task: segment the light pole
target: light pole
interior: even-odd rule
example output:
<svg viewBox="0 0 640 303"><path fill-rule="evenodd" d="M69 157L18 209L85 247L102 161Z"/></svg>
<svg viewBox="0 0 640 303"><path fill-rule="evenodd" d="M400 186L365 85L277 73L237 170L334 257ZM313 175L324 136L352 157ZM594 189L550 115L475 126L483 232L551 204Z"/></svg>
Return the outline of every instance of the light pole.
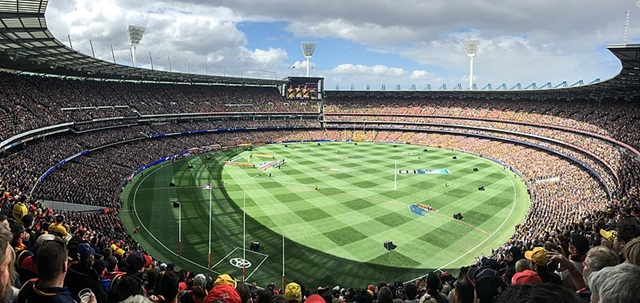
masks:
<svg viewBox="0 0 640 303"><path fill-rule="evenodd" d="M311 70L310 64L310 60L314 53L317 44L314 42L302 42L301 45L304 57L306 58L306 76L310 78L310 68Z"/></svg>
<svg viewBox="0 0 640 303"><path fill-rule="evenodd" d="M134 68L136 65L135 54L136 48L139 44L145 31L145 28L143 27L132 25L128 25L127 31L129 44L131 48L130 49L132 58L133 66Z"/></svg>
<svg viewBox="0 0 640 303"><path fill-rule="evenodd" d="M477 54L478 49L479 45L479 40L473 39L463 40L464 47L466 52L470 59L470 67L469 86L469 90L473 90L473 59Z"/></svg>

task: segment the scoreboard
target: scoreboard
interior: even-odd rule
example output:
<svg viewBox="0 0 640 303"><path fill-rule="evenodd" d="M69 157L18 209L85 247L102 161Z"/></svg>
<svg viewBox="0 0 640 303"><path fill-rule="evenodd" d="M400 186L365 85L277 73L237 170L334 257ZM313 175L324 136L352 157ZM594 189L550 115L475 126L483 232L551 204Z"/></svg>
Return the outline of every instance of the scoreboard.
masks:
<svg viewBox="0 0 640 303"><path fill-rule="evenodd" d="M323 78L311 77L289 77L283 87L282 92L285 99L290 100L321 100L323 91Z"/></svg>

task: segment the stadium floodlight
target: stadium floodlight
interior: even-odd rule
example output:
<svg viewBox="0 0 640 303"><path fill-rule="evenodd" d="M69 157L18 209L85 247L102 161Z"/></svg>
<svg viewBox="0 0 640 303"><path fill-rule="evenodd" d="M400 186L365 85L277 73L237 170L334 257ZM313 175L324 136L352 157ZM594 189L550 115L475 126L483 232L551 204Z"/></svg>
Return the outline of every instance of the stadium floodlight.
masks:
<svg viewBox="0 0 640 303"><path fill-rule="evenodd" d="M132 25L128 25L127 29L128 39L129 42L133 65L134 67L136 66L135 55L136 48L139 44L145 31L144 27Z"/></svg>
<svg viewBox="0 0 640 303"><path fill-rule="evenodd" d="M301 45L304 57L306 58L306 76L310 78L310 60L314 53L317 45L315 42L302 42Z"/></svg>
<svg viewBox="0 0 640 303"><path fill-rule="evenodd" d="M473 39L467 39L469 40L464 40L463 43L465 50L470 59L470 67L469 86L469 90L473 90L473 59L477 54L477 53L479 46L479 40Z"/></svg>

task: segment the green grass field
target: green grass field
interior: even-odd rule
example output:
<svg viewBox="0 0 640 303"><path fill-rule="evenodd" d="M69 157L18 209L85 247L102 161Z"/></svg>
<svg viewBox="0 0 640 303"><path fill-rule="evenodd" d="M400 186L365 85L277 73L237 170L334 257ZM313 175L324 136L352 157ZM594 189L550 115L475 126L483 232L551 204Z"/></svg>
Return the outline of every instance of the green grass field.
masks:
<svg viewBox="0 0 640 303"><path fill-rule="evenodd" d="M174 262L180 267L199 272L227 273L242 277L242 260L246 260L246 276L261 285L279 281L284 269L287 280L299 279L312 288L321 285L363 286L381 281L406 281L434 270L453 270L472 263L476 257L504 243L513 232L515 225L522 221L529 206L525 185L513 173L492 161L460 152L412 145L381 143L322 142L318 143L274 144L256 147L251 151L239 149L196 156L151 168L139 175L125 188L122 218L129 227L141 226L134 237L157 258ZM221 164L226 160L258 165L283 159L285 164L265 170ZM411 211L411 204L427 205L436 210L419 215ZM251 241L260 241L260 249L257 253L248 250ZM388 252L383 246L384 241L392 241L398 248ZM178 257L179 230L182 238L182 257ZM461 220L454 220L451 215L460 212L465 217ZM181 208L172 207L172 201L181 201ZM205 184L212 185L213 190L202 189ZM130 204L136 211L128 212ZM173 179L176 187L168 186ZM423 175L414 171L425 170ZM247 249L243 251L243 238Z"/></svg>

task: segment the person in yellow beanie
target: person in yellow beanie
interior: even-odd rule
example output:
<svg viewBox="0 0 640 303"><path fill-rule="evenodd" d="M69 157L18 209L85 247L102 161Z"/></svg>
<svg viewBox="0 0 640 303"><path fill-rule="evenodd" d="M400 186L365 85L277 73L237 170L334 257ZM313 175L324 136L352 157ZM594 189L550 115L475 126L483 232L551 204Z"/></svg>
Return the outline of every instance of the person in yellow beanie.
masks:
<svg viewBox="0 0 640 303"><path fill-rule="evenodd" d="M284 291L284 295L287 302L292 303L300 303L302 300L302 291L301 287L298 283L292 282L288 284L287 284Z"/></svg>
<svg viewBox="0 0 640 303"><path fill-rule="evenodd" d="M228 274L222 274L218 276L214 282L214 288L215 286L224 285L229 285L236 289L237 285L237 281L232 277Z"/></svg>

